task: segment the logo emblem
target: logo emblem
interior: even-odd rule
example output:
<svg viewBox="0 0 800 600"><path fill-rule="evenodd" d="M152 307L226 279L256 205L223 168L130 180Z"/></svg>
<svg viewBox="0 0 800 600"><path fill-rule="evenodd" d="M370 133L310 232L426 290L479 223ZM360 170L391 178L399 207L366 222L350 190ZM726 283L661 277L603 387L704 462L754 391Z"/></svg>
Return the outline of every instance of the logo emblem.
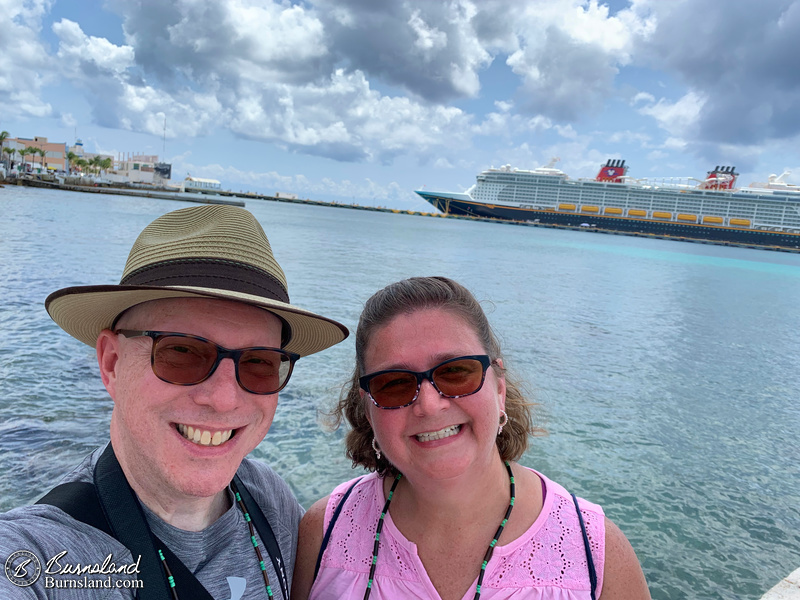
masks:
<svg viewBox="0 0 800 600"><path fill-rule="evenodd" d="M5 563L5 575L13 584L19 587L28 587L37 581L41 573L41 564L37 556L28 550L20 550L11 554L7 559Z"/></svg>

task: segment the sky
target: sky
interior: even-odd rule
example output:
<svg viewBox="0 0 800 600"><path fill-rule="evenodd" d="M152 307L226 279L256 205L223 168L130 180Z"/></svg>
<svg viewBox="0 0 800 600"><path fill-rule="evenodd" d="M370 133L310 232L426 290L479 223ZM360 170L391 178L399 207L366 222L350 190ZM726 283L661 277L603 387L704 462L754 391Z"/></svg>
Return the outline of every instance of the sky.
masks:
<svg viewBox="0 0 800 600"><path fill-rule="evenodd" d="M718 164L736 166L741 186L790 171L785 180L800 184L800 0L378 0L309 0L304 2L253 0L0 0L0 128L15 137L43 136L70 145L80 138L88 152L156 155L173 165L173 180L192 176L219 179L224 189L417 210L431 209L413 190L465 191L483 169L505 165L530 170L552 162L572 178L593 177L608 158L625 159L633 178L702 177Z"/></svg>

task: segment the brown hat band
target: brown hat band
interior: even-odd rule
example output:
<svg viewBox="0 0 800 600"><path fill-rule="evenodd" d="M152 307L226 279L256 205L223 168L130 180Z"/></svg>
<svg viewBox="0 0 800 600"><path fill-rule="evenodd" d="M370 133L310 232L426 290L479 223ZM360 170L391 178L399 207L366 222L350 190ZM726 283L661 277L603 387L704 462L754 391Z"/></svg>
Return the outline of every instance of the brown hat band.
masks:
<svg viewBox="0 0 800 600"><path fill-rule="evenodd" d="M153 263L124 276L119 285L152 286L186 286L214 288L266 297L289 304L289 294L277 279L265 271L248 264L229 260L210 258L192 258L188 259L172 260Z"/></svg>

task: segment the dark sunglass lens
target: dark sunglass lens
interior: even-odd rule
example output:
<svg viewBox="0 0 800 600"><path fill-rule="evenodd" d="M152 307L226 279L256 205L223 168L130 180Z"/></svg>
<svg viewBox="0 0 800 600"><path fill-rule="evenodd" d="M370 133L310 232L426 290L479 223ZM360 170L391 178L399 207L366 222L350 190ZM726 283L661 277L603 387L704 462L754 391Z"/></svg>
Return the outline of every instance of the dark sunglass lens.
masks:
<svg viewBox="0 0 800 600"><path fill-rule="evenodd" d="M448 362L438 367L433 373L433 379L438 391L447 396L463 396L477 392L481 386L484 372L481 362L475 359L467 358Z"/></svg>
<svg viewBox="0 0 800 600"><path fill-rule="evenodd" d="M293 363L288 355L274 350L252 349L244 352L240 358L238 368L240 381L243 387L252 393L261 394L270 394L279 391L287 382L293 367Z"/></svg>
<svg viewBox="0 0 800 600"><path fill-rule="evenodd" d="M403 406L411 402L416 394L417 386L417 379L413 374L400 372L387 372L379 375L371 379L369 383L369 390L370 394L376 403L382 407L396 407Z"/></svg>
<svg viewBox="0 0 800 600"><path fill-rule="evenodd" d="M194 384L203 381L208 375L216 360L217 354L216 348L208 342L190 337L176 336L166 336L156 341L153 353L153 368L156 375L166 381L178 384Z"/></svg>

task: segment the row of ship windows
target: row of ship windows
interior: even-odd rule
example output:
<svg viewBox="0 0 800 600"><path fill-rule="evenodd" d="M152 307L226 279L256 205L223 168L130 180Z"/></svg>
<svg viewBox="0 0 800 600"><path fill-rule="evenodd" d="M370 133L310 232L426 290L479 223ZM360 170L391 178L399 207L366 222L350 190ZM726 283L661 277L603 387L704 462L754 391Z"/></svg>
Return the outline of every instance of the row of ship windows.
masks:
<svg viewBox="0 0 800 600"><path fill-rule="evenodd" d="M674 222L695 223L741 227L751 227L753 222L749 219L735 218L725 218L717 216L700 216L693 214L685 214L662 211L649 211L637 209L632 209L625 211L619 208L607 207L601 212L609 216L623 216L656 219ZM586 215L599 214L598 207L590 206L583 206L579 207L568 204L561 204L558 208L558 212L573 212Z"/></svg>
<svg viewBox="0 0 800 600"><path fill-rule="evenodd" d="M518 199L539 197L543 198L560 196L561 200L570 197L575 200L582 198L589 199L601 199L606 197L608 190L602 190L597 191L564 189L563 185L554 184L552 190L542 190L530 189L510 187L513 196ZM627 198L649 201L662 195L667 195L664 201L674 202L674 192L666 192L638 191L632 190L627 193ZM506 188L508 184L495 184L490 186L482 186L481 189L476 189L474 195L475 199L489 200L494 196L493 192ZM718 200L714 198L686 198L688 202L694 204L700 199L704 204L722 206L729 204L728 200ZM738 200L746 203L750 199ZM492 189L484 189L489 187Z"/></svg>
<svg viewBox="0 0 800 600"><path fill-rule="evenodd" d="M652 200L643 202L630 200L625 203L615 199L614 203L630 208L645 208L686 211L697 210L701 212L726 212L746 214L754 214L754 207L757 214L772 215L778 216L783 214L789 207L778 205L759 205L755 207L750 206L745 208L736 207L724 202L703 203L692 202L658 201ZM587 197L573 198L563 195L559 198L553 197L549 198L542 194L538 196L517 194L515 198L498 198L498 200L525 202L533 202L537 200L546 203L554 203L558 201L565 201L582 202L596 200ZM602 200L597 204L603 204Z"/></svg>
<svg viewBox="0 0 800 600"><path fill-rule="evenodd" d="M722 211L715 213L702 213L698 215L693 212L685 212L655 208L638 207L601 207L590 205L584 205L580 206L568 203L560 203L556 209L560 212L576 212L586 214L604 214L614 216L644 217L689 222L700 222L714 224L725 224L742 225L749 224L752 220L768 222L779 222L785 227L800 227L800 215L794 214L784 215L780 214L774 215L759 213L758 214L737 212L732 211L726 214ZM545 207L521 204L522 208L540 209Z"/></svg>
<svg viewBox="0 0 800 600"><path fill-rule="evenodd" d="M649 208L669 210L698 210L702 212L727 212L745 215L763 215L782 216L787 210L792 213L792 207L780 204L760 204L755 207L751 204L743 206L738 202L734 203L726 202L710 202L704 201L699 203L673 200L668 201L649 199L637 201L629 198L627 202L619 199L613 200L614 204L618 204L630 208ZM587 198L586 196L572 197L563 194L559 196L547 194L517 194L512 198L505 198L501 197L485 198L476 197L476 199L490 201L497 199L503 201L532 202L538 201L547 204L554 204L558 201L574 202L578 203L587 202L595 202L599 204L604 204L603 199Z"/></svg>

